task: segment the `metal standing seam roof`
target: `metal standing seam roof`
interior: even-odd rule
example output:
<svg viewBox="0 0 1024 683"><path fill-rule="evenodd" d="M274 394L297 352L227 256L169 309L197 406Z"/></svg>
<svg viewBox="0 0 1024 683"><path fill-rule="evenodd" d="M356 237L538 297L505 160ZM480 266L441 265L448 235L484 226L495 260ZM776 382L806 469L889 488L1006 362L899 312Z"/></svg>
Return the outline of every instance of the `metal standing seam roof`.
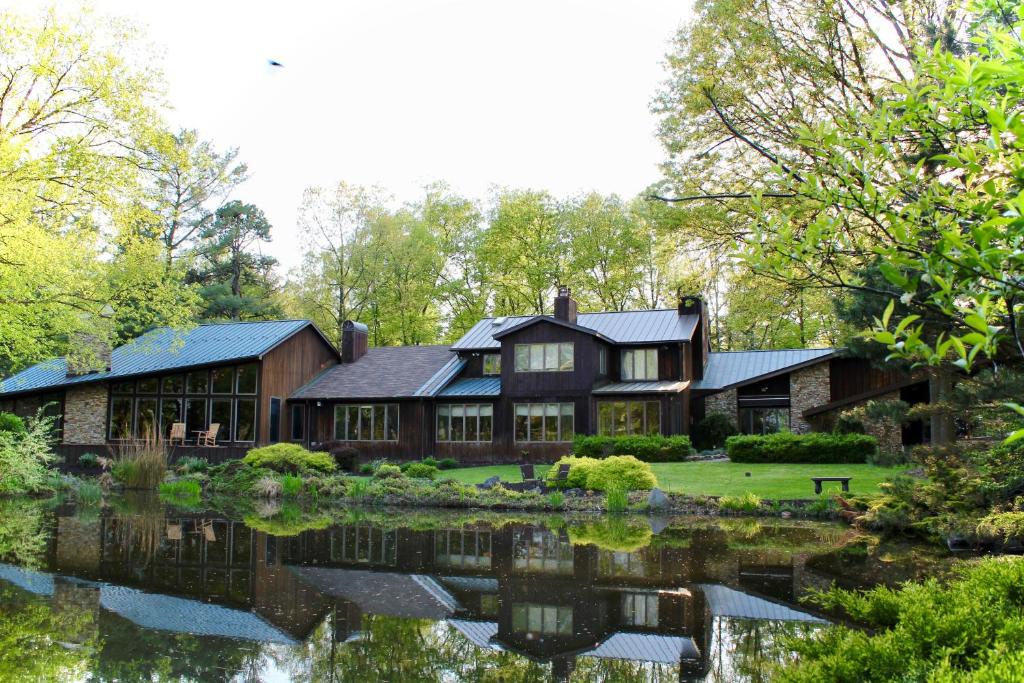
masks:
<svg viewBox="0 0 1024 683"><path fill-rule="evenodd" d="M499 396L501 391L501 377L483 377L481 378L466 378L458 380L446 386L435 395L439 397L468 397Z"/></svg>
<svg viewBox="0 0 1024 683"><path fill-rule="evenodd" d="M158 328L112 350L111 369L68 378L66 359L60 358L43 362L22 371L0 382L0 395L45 390L80 384L117 379L227 362L259 358L282 342L307 326L314 326L309 320L286 320L205 324L188 329Z"/></svg>
<svg viewBox="0 0 1024 683"><path fill-rule="evenodd" d="M677 393L689 387L690 381L670 381L613 382L594 389L592 394L645 393Z"/></svg>
<svg viewBox="0 0 1024 683"><path fill-rule="evenodd" d="M691 385L692 390L719 390L754 380L760 377L829 358L837 354L838 349L797 349L729 352L711 352L704 373L704 377Z"/></svg>
<svg viewBox="0 0 1024 683"><path fill-rule="evenodd" d="M706 599L711 613L717 617L727 617L760 620L783 621L795 621L824 624L829 622L812 614L805 612L724 586L713 584L700 584L700 588Z"/></svg>
<svg viewBox="0 0 1024 683"><path fill-rule="evenodd" d="M457 356L453 356L441 368L416 390L414 396L425 396L429 397L434 396L465 368L467 361Z"/></svg>
<svg viewBox="0 0 1024 683"><path fill-rule="evenodd" d="M699 315L693 314L680 315L676 309L585 313L578 314L576 326L592 330L618 344L644 344L689 341L692 337L699 321ZM454 351L469 350L498 349L500 344L493 336L535 318L554 320L552 316L529 316L490 317L480 320L451 347Z"/></svg>

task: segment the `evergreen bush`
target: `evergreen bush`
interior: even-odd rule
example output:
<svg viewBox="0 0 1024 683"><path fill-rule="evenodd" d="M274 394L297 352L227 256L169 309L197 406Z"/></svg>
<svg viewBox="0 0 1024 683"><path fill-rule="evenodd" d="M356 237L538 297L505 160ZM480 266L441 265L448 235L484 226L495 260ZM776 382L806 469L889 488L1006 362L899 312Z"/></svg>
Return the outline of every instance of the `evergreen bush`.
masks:
<svg viewBox="0 0 1024 683"><path fill-rule="evenodd" d="M877 453L877 439L869 435L820 433L798 434L781 432L767 435L740 435L729 437L726 442L726 451L731 461L747 463L865 463Z"/></svg>
<svg viewBox="0 0 1024 683"><path fill-rule="evenodd" d="M574 439L573 454L582 457L601 458L613 455L631 455L644 462L665 462L682 461L694 451L689 437L685 435L662 436L656 435L606 436L578 435Z"/></svg>
<svg viewBox="0 0 1024 683"><path fill-rule="evenodd" d="M279 443L250 450L243 459L244 463L257 468L266 468L285 473L297 473L311 470L326 473L332 472L337 468L334 459L329 453L308 451L299 444Z"/></svg>
<svg viewBox="0 0 1024 683"><path fill-rule="evenodd" d="M579 488L600 491L625 490L648 490L658 485L656 477L648 464L628 455L599 459L583 457L565 456L555 463L549 470L546 477L548 485L564 488ZM564 464L570 464L568 479L560 483L556 478L559 468Z"/></svg>
<svg viewBox="0 0 1024 683"><path fill-rule="evenodd" d="M738 433L737 428L727 414L719 412L713 412L708 415L695 426L693 436L694 446L699 450L709 450L724 447L727 438Z"/></svg>

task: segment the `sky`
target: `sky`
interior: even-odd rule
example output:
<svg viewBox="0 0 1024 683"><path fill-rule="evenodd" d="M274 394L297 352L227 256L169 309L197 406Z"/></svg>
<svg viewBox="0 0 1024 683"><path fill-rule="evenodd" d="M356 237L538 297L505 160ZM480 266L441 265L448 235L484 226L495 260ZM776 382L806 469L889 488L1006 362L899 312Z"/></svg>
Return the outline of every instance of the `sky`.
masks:
<svg viewBox="0 0 1024 683"><path fill-rule="evenodd" d="M302 252L295 219L304 188L344 182L382 187L403 202L418 198L424 185L441 179L466 196L484 200L495 186L545 189L560 197L591 190L631 197L656 179L663 154L655 135L657 120L648 107L664 75L662 62L672 36L689 15L689 0L516 0L404 0L236 2L221 0L92 0L97 12L132 18L163 53L172 126L195 128L219 147L238 147L252 177L233 197L261 206L274 227L272 253L286 269L298 263ZM285 65L271 68L269 58Z"/></svg>

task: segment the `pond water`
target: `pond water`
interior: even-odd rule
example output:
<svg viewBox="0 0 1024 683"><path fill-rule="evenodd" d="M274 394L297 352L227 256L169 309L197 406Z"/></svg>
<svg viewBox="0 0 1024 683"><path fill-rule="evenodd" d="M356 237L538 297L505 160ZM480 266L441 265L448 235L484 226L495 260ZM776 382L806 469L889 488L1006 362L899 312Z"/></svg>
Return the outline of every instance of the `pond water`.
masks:
<svg viewBox="0 0 1024 683"><path fill-rule="evenodd" d="M326 512L271 506L226 513L168 507L155 500L117 498L102 506L82 507L22 500L0 501L0 680L412 681L761 681L774 663L789 656L780 636L806 636L828 619L799 600L810 591L834 584L855 588L929 573L947 560L922 546L883 550L845 526L786 520L580 517L362 510Z"/></svg>

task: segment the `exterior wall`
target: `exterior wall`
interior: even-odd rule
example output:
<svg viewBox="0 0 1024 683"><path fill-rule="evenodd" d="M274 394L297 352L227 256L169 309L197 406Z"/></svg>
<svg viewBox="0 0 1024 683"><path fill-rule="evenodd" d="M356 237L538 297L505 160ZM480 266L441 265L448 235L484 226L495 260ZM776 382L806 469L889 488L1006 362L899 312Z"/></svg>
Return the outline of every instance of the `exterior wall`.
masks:
<svg viewBox="0 0 1024 683"><path fill-rule="evenodd" d="M704 417L716 412L723 413L727 415L731 420L734 426L738 426L738 411L737 388L732 388L724 391L706 396L705 403Z"/></svg>
<svg viewBox="0 0 1024 683"><path fill-rule="evenodd" d="M902 396L898 390L852 404L814 416L811 421L816 429L824 431L829 431L834 428L836 421L840 414L848 414L860 420L864 425L866 433L878 439L879 451L884 454L898 454L904 451L902 426L889 418L885 418L874 420L867 417L864 407L869 401L885 402L900 400Z"/></svg>
<svg viewBox="0 0 1024 683"><path fill-rule="evenodd" d="M280 441L289 441L291 434L291 410L287 400L289 396L326 368L338 363L338 357L332 348L311 328L307 327L266 354L261 361L259 386L260 390L257 423L257 442L263 444L270 440L270 404L272 396L281 399Z"/></svg>
<svg viewBox="0 0 1024 683"><path fill-rule="evenodd" d="M793 372L790 377L791 430L797 433L812 431L812 426L803 415L803 411L829 403L831 395L830 380L830 364L822 362Z"/></svg>
<svg viewBox="0 0 1024 683"><path fill-rule="evenodd" d="M426 402L418 399L368 399L361 401L322 401L318 408L315 401L310 409L310 421L312 429L307 431L310 444L335 453L342 448L353 448L358 454L358 462L362 463L381 458L397 461L419 459L432 453L426 446L433 443L433 431L430 427L433 413ZM397 441L350 441L334 439L334 406L347 405L368 405L397 403L399 408L399 432Z"/></svg>
<svg viewBox="0 0 1024 683"><path fill-rule="evenodd" d="M102 383L91 383L81 386L68 388L65 392L63 442L69 444L104 445L106 441L106 433L108 402L108 387Z"/></svg>

